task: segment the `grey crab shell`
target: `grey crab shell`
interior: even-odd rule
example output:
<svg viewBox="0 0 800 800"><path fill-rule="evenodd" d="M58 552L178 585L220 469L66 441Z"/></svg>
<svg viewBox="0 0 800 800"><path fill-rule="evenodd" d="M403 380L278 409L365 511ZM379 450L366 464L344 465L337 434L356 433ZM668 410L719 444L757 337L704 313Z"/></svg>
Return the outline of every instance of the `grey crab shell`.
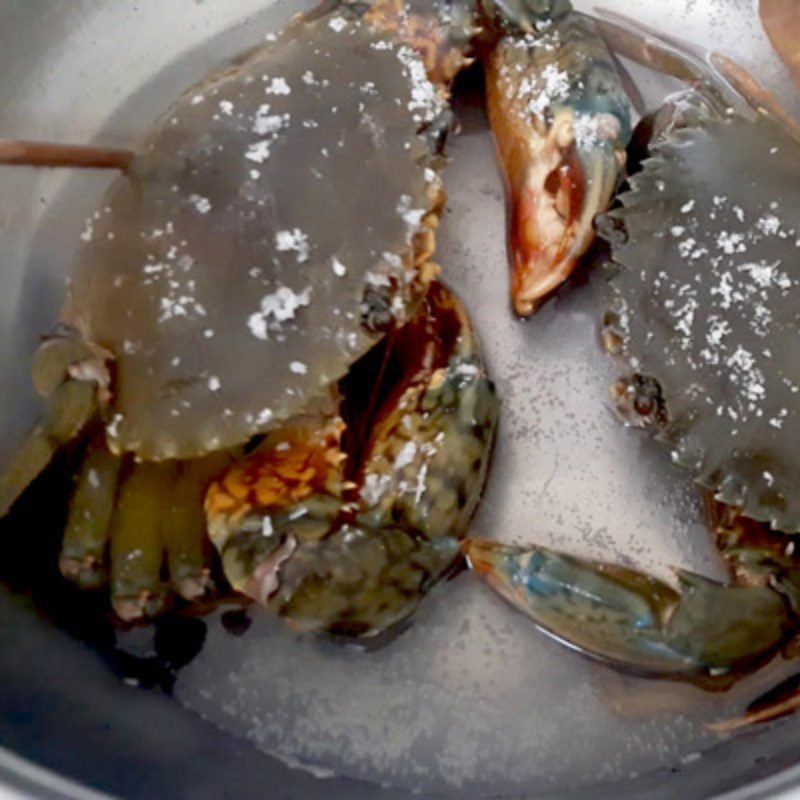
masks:
<svg viewBox="0 0 800 800"><path fill-rule="evenodd" d="M735 115L726 122L707 120L697 127L675 131L653 145L650 157L621 199L622 207L611 214L623 232L619 240L611 239L616 267L611 278L611 314L622 342L622 355L633 372L657 379L666 405L667 421L656 435L671 446L674 460L686 468L723 503L740 508L745 515L785 532L800 532L800 145L768 117L753 121Z"/></svg>
<svg viewBox="0 0 800 800"><path fill-rule="evenodd" d="M186 93L167 114L129 175L114 182L102 210L87 222L65 316L88 339L113 353L113 404L109 414L108 439L114 452L130 451L145 459L186 458L237 444L316 403L383 334L361 320L370 291L384 301L391 322L403 323L418 292L409 263L413 237L430 205L431 153L419 133L441 110L441 102L415 53L357 22L336 16L297 24L239 66L220 73Z"/></svg>

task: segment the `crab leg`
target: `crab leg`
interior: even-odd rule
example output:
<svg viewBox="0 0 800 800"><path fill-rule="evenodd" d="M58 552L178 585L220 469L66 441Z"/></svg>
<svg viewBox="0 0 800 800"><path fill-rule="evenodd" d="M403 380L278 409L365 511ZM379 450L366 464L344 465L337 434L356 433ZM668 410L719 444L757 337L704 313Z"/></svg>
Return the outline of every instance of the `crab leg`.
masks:
<svg viewBox="0 0 800 800"><path fill-rule="evenodd" d="M638 63L691 84L700 84L709 77L706 52L699 48L673 39L667 35L622 14L601 7L596 9L595 25L605 40L614 52Z"/></svg>
<svg viewBox="0 0 800 800"><path fill-rule="evenodd" d="M44 470L60 447L78 435L95 415L107 389L108 373L106 366L108 355L98 348L87 345L76 332L70 329L64 329L44 340L35 354L32 369L33 382L38 394L46 399L46 412L43 420L35 427L0 478L0 517L5 516L30 483Z"/></svg>
<svg viewBox="0 0 800 800"><path fill-rule="evenodd" d="M525 548L478 540L465 542L464 549L470 564L478 575L511 604L529 616L540 629L565 644L598 659L640 673L705 681L745 670L776 651L798 624L783 595L769 587L724 585L678 569L678 591L652 577L634 570L571 557L538 547Z"/></svg>
<svg viewBox="0 0 800 800"><path fill-rule="evenodd" d="M611 56L589 20L572 13L543 34L504 36L485 58L488 114L505 176L510 210L509 241L514 309L522 316L529 316L543 300L568 278L594 239L593 218L607 208L625 158L625 147L631 132L629 104Z"/></svg>
<svg viewBox="0 0 800 800"><path fill-rule="evenodd" d="M209 554L205 545L205 519L202 502L205 485L199 482L190 474L181 474L178 478L171 497L171 504L168 510L168 518L163 527L163 535L169 574L175 591L183 598L191 601L200 598L206 591L210 583Z"/></svg>
<svg viewBox="0 0 800 800"><path fill-rule="evenodd" d="M780 120L786 129L800 141L800 124L787 112L778 99L761 84L756 77L724 55L689 46L627 17L605 9L597 9L600 18L595 22L603 36L615 52L645 66L689 83L713 109L718 116L724 117L730 107L734 107L743 115L752 117L754 110L761 114L770 114Z"/></svg>
<svg viewBox="0 0 800 800"><path fill-rule="evenodd" d="M75 582L83 589L97 588L105 583L107 578L107 551L109 532L117 491L121 460L107 450L104 436L96 435L89 443L70 503L69 515L64 535L59 562L60 570L66 578Z"/></svg>
<svg viewBox="0 0 800 800"><path fill-rule="evenodd" d="M717 721L706 725L710 731L721 734L731 733L757 725L776 720L795 712L800 708L800 696L798 676L794 675L772 688L749 704L744 714L738 718Z"/></svg>
<svg viewBox="0 0 800 800"><path fill-rule="evenodd" d="M121 485L116 508L111 524L111 599L114 610L121 619L131 621L158 614L163 608L166 598L166 588L161 581L161 571L164 559L164 546L161 528L164 508L168 503L175 479L175 466L168 464L143 463L133 465Z"/></svg>
<svg viewBox="0 0 800 800"><path fill-rule="evenodd" d="M210 556L203 505L203 496L211 478L230 462L227 454L166 466L135 466L120 477L122 460L109 451L101 432L90 441L72 496L59 563L62 574L85 589L97 588L106 582L109 544L111 553L112 591L117 612L128 621L157 612L163 599L159 576L164 556L173 588L184 600L198 600L210 586ZM157 483L155 499L144 496Z"/></svg>
<svg viewBox="0 0 800 800"><path fill-rule="evenodd" d="M48 400L45 418L37 425L0 478L0 517L6 515L12 506L30 484L51 461L55 453L64 443L77 436L93 416L96 410L96 387L90 383L70 381L59 387Z"/></svg>
<svg viewBox="0 0 800 800"><path fill-rule="evenodd" d="M0 165L16 165L38 167L58 167L110 169L126 172L135 154L130 151L107 148L16 140L0 139Z"/></svg>
<svg viewBox="0 0 800 800"><path fill-rule="evenodd" d="M162 524L163 537L169 574L175 591L186 600L196 600L205 594L210 585L210 546L206 534L206 520L203 508L204 495L212 478L228 465L230 459L225 455L218 455L179 464L177 478L170 496L166 517Z"/></svg>

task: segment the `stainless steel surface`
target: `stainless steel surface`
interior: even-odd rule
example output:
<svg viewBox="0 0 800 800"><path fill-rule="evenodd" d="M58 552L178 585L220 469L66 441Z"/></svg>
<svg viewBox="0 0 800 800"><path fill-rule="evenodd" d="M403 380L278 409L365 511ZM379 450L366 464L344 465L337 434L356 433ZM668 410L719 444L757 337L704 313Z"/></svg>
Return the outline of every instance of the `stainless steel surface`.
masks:
<svg viewBox="0 0 800 800"><path fill-rule="evenodd" d="M395 646L366 662L289 643L266 627L232 645L212 623L207 649L179 681L176 692L182 703L291 763L306 760L350 777L322 780L281 763L160 694L124 687L96 654L38 618L30 602L0 590L0 743L20 755L93 787L125 797L329 797L399 799L416 787L462 797L473 791L569 797L702 797L732 790L731 798L800 797L796 749L799 719L732 741L718 742L703 734L699 722L706 713L722 713L726 703L688 689L677 692L690 707L678 722L668 713L660 747L650 746L654 726L640 720L622 721L608 710L608 698L646 694L643 682L617 678L554 646L465 576L438 591L415 628ZM675 563L712 573L717 568L703 529L697 495L682 474L672 471L662 453L615 423L605 405L605 387L615 372L600 353L595 334L601 276L561 294L532 324L514 321L507 306L500 185L492 164L490 139L474 102L461 108L465 132L455 144L448 179L451 201L441 236L440 261L471 307L504 398L505 410L495 472L475 530L506 539L535 540L605 557L623 558L662 572ZM0 136L82 141L134 148L170 99L198 77L276 30L303 3L262 0L144 0L0 0ZM82 221L96 206L109 176L0 168L0 462L37 414L26 368L38 335L55 319ZM785 74L766 46L749 0L643 0L637 4L606 0L607 4L677 34L712 41L752 67L790 103ZM0 752L0 780L23 797L91 797ZM417 739L389 753L376 737L382 723L410 733L416 721L401 714L404 707L430 711L427 733L451 758L439 767ZM333 691L339 703L329 725L303 699L330 700ZM664 82L638 72L652 101L664 93ZM273 728L246 723L246 711L273 716ZM339 744L358 729L364 737L352 752ZM234 683L242 689L239 703L225 703ZM278 692L274 678L289 672L293 679ZM374 699L363 715L358 704L366 694ZM377 789L381 774L397 788ZM523 718L504 724L510 708ZM448 660L460 669L431 668Z"/></svg>

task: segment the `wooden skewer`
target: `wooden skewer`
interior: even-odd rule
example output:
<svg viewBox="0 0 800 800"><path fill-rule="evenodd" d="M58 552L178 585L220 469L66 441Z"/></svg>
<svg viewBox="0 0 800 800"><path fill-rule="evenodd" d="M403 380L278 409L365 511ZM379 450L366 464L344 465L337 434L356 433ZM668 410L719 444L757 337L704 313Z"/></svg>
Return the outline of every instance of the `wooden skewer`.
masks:
<svg viewBox="0 0 800 800"><path fill-rule="evenodd" d="M0 165L20 165L38 167L64 167L83 168L127 170L134 156L132 151L89 146L65 145L51 143L0 139Z"/></svg>

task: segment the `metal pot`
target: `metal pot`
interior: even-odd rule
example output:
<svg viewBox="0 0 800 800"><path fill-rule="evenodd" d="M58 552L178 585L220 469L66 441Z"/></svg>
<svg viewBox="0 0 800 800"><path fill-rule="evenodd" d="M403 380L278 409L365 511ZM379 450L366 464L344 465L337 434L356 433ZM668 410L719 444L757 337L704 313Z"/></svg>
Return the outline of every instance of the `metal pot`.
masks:
<svg viewBox="0 0 800 800"><path fill-rule="evenodd" d="M0 798L95 798L99 791L126 798L331 798L396 800L424 796L347 778L321 780L288 766L220 730L160 693L128 687L92 651L40 616L30 599L0 588L0 774ZM89 0L0 0L0 135L11 137L86 142L101 138L104 144L135 149L160 111L189 84L230 57L260 42L266 32L280 28L290 15L311 2L256 0L172 0L168 3ZM96 206L109 178L103 175L0 169L0 334L0 462L9 454L37 413L28 375L28 360L38 335L56 318L80 223ZM537 787L529 796L645 798L800 798L800 769L794 736L800 732L800 716L754 734L717 743L699 758L662 766L625 779L585 776L579 789ZM752 0L643 0L635 11L680 33L683 19L691 18L706 32L723 17L735 55L752 66L779 91L789 83L757 28ZM456 253L456 233L443 233L444 249ZM501 201L495 193L488 201L497 220ZM654 94L663 93L663 85L648 78ZM504 300L489 314L508 313ZM494 493L488 514L498 514ZM582 486L588 503L593 489Z"/></svg>

